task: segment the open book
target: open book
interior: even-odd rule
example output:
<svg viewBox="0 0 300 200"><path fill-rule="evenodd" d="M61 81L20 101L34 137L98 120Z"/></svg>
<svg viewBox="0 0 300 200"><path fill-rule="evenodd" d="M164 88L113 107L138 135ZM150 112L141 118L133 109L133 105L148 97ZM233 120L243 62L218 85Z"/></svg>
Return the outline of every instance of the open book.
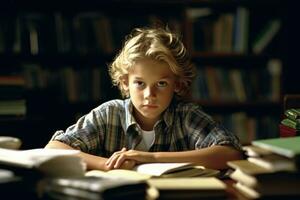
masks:
<svg viewBox="0 0 300 200"><path fill-rule="evenodd" d="M202 166L198 166L190 163L146 163L138 165L132 170L116 169L106 172L98 170L92 170L86 173L86 176L94 176L112 178L125 178L139 180L146 180L152 178L162 177L166 178L181 177L197 177L195 176L208 177L215 176L219 175L219 170L209 169Z"/></svg>
<svg viewBox="0 0 300 200"><path fill-rule="evenodd" d="M50 176L71 177L75 177L84 176L86 166L79 157L75 156L79 151L75 150L53 149L41 149L19 150L12 150L8 149L0 148L0 164L1 168L5 168L19 170L19 171L33 170L40 172L45 175Z"/></svg>

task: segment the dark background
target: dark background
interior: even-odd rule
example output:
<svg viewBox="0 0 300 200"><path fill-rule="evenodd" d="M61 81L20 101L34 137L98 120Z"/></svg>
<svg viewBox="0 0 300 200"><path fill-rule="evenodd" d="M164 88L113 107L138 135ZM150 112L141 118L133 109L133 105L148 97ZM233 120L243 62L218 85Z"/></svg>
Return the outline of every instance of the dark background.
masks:
<svg viewBox="0 0 300 200"><path fill-rule="evenodd" d="M111 19L122 18L132 22L132 26L147 25L139 22L143 17L153 13L161 17L162 21L170 16L183 19L184 7L210 7L222 10L230 9L240 6L245 6L251 9L250 15L255 19L266 16L279 15L283 23L282 29L279 34L262 55L256 56L249 54L241 56L231 55L219 56L214 54L202 55L193 59L203 62L228 62L255 63L274 56L281 59L283 64L283 69L281 77L281 97L279 102L258 104L250 102L241 105L231 104L204 104L203 107L210 113L227 113L239 111L252 113L255 117L265 113L276 116L277 121L281 120L283 109L283 97L287 94L296 94L300 92L299 81L299 52L299 31L298 27L299 21L299 12L293 1L258 1L224 1L125 1L83 1L79 0L73 1L33 1L14 0L1 2L0 10L0 19L2 20L19 15L38 12L50 16L57 12L69 16L90 11L104 13ZM21 138L23 142L22 148L30 148L43 147L56 130L65 129L76 121L76 119L104 101L115 98L120 98L118 90L111 85L107 72L103 70L102 89L102 98L97 101L69 102L61 100L57 92L61 88L56 88L32 90L26 90L24 95L27 103L27 116L6 116L0 118L0 135L9 135ZM17 71L22 63L38 63L53 71L64 65L72 65L76 69L94 65L102 66L105 70L108 64L112 61L117 51L107 54L94 52L89 54L71 53L58 53L54 50L47 49L35 56L25 52L18 54L7 52L0 54L0 69L4 74L8 69ZM117 49L121 46L123 37L131 31L125 25L117 37ZM52 38L51 29L48 34L44 34L45 39L50 45L54 42ZM187 30L183 23L183 36L187 35Z"/></svg>

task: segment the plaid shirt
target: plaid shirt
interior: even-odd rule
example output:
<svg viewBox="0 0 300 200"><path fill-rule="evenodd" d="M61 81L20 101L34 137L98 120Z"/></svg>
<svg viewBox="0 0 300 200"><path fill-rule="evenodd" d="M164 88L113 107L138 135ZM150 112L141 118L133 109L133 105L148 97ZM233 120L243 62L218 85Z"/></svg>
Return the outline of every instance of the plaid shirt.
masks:
<svg viewBox="0 0 300 200"><path fill-rule="evenodd" d="M86 115L80 118L77 123L69 127L65 132L60 130L55 133L51 140L58 140L84 152L105 157L109 157L116 151L121 150L123 146L129 149L136 149L142 139L140 127L132 115L133 106L129 98L125 100L111 100L99 106ZM174 100L162 115L161 119L154 125L155 136L154 141L149 150L151 152L165 151L165 152L190 150L199 149L215 145L230 145L241 151L241 147L237 137L217 123L208 115L204 113L199 105L193 103L177 102Z"/></svg>

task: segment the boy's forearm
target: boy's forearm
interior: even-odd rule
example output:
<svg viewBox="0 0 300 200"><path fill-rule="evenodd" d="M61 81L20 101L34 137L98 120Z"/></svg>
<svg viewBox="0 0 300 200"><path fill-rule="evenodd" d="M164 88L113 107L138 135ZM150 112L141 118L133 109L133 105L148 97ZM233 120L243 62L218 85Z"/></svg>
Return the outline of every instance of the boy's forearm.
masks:
<svg viewBox="0 0 300 200"><path fill-rule="evenodd" d="M102 170L106 171L109 170L105 164L105 163L107 159L103 157L93 155L82 152L81 152L77 155L82 158L87 165L87 169L89 170L94 169ZM75 149L70 146L61 142L57 141L50 141L45 147L45 148L49 148L66 149Z"/></svg>
<svg viewBox="0 0 300 200"><path fill-rule="evenodd" d="M227 164L226 166L227 161L233 160L237 160L242 158L242 153L229 146L213 146L207 148L196 150L189 151L175 152L155 152L153 156L155 160L155 162L187 162L198 163L196 164L202 165L208 168L219 169L223 169L227 168Z"/></svg>

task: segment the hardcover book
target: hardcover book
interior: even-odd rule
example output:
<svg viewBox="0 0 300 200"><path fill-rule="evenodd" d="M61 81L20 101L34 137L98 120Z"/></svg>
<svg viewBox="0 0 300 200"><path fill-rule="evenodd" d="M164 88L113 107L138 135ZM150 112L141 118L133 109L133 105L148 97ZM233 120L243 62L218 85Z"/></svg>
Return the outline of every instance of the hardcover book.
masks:
<svg viewBox="0 0 300 200"><path fill-rule="evenodd" d="M98 200L107 199L145 199L148 186L146 182L142 181L121 179L108 179L96 177L82 177L78 178L52 178L46 179L41 182L41 196L46 199L55 199L59 200L72 199Z"/></svg>
<svg viewBox="0 0 300 200"><path fill-rule="evenodd" d="M300 123L300 109L290 108L292 109L288 109L284 112L285 116L286 116L292 120L296 121Z"/></svg>
<svg viewBox="0 0 300 200"><path fill-rule="evenodd" d="M154 188L158 191L159 195L159 199L196 199L203 198L207 199L212 198L225 198L226 194L226 187L225 183L215 177L199 177L195 178L173 178L153 179L147 180L150 187Z"/></svg>
<svg viewBox="0 0 300 200"><path fill-rule="evenodd" d="M80 152L77 150L53 149L41 149L19 150L12 150L8 149L0 148L0 164L1 168L5 168L17 171L18 173L21 172L35 171L40 173L46 176L53 177L79 177L84 176L86 166L82 161L82 159L75 155Z"/></svg>
<svg viewBox="0 0 300 200"><path fill-rule="evenodd" d="M234 161L230 161L228 162L228 166L229 166L235 170L230 174L230 178L242 184L251 188L269 188L273 186L274 184L278 189L278 185L283 185L277 182L279 182L283 183L287 185L293 186L297 184L300 184L299 179L300 175L299 172L294 172L284 171L274 172L271 170L260 166L250 162L247 160L238 160Z"/></svg>
<svg viewBox="0 0 300 200"><path fill-rule="evenodd" d="M252 145L260 147L271 151L274 153L291 158L299 157L300 153L300 136L295 136L297 137L278 138L266 139L252 141Z"/></svg>

